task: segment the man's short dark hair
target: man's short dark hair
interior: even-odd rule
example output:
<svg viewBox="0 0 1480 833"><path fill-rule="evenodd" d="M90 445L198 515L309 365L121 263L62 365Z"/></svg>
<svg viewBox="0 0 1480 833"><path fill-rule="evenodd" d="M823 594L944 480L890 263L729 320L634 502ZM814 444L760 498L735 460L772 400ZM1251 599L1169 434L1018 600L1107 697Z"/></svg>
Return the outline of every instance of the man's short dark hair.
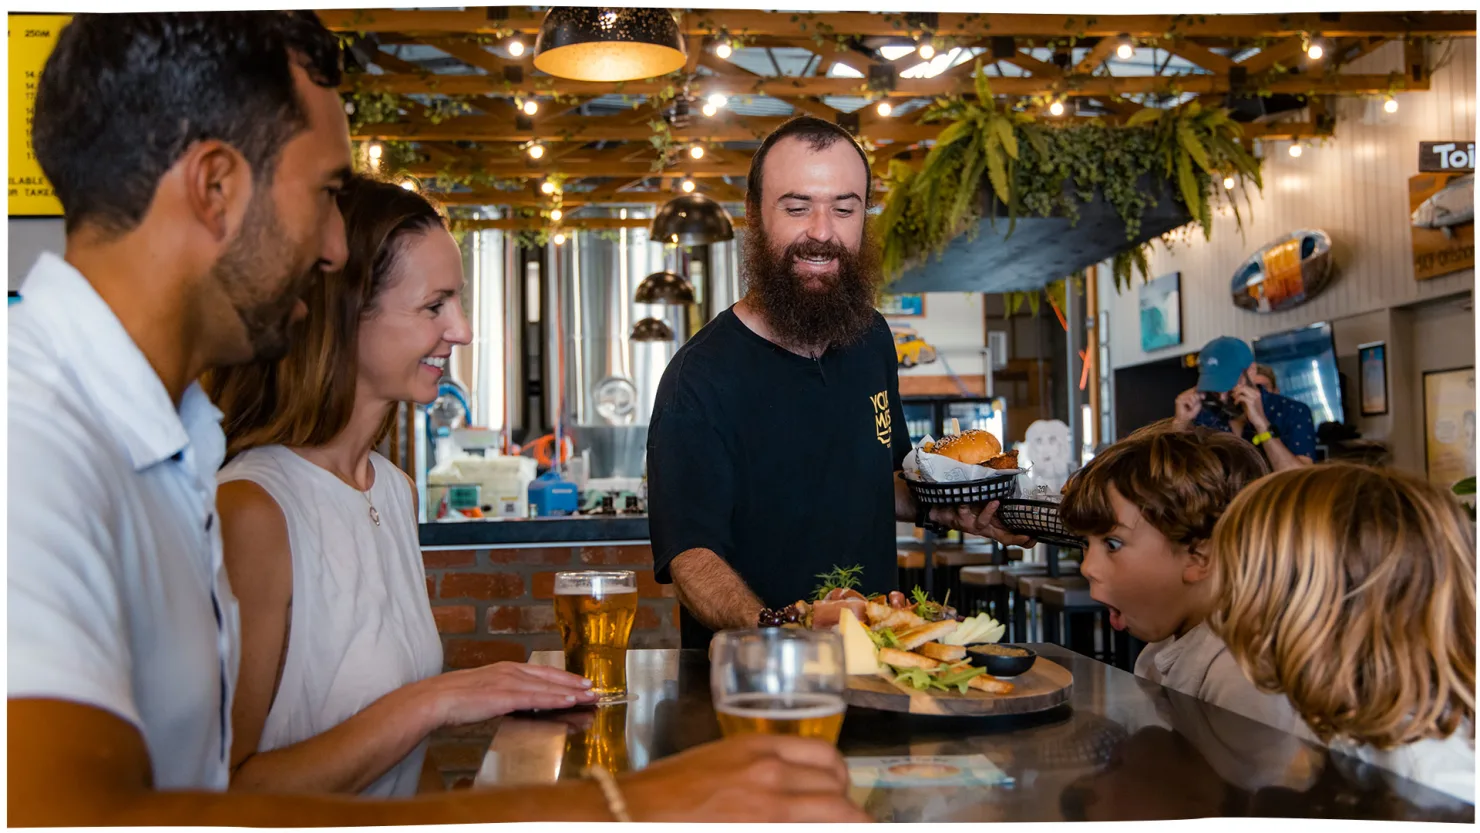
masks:
<svg viewBox="0 0 1480 833"><path fill-rule="evenodd" d="M818 152L825 150L838 141L845 141L855 149L865 169L866 179L864 199L866 207L871 199L872 175L867 154L854 136L841 126L812 116L798 116L787 121L768 136L753 156L748 177L746 201L748 213L753 214L760 205L764 162L771 148L780 140L791 137L798 138L808 143L812 150Z"/></svg>
<svg viewBox="0 0 1480 833"><path fill-rule="evenodd" d="M130 231L142 221L162 177L194 142L215 139L231 145L245 156L257 182L270 180L283 145L306 126L306 116L295 91L290 62L297 62L320 87L337 87L342 79L338 41L311 12L259 12L80 14L64 29L40 77L35 102L33 141L36 157L63 206L68 233L86 222L112 234Z"/></svg>

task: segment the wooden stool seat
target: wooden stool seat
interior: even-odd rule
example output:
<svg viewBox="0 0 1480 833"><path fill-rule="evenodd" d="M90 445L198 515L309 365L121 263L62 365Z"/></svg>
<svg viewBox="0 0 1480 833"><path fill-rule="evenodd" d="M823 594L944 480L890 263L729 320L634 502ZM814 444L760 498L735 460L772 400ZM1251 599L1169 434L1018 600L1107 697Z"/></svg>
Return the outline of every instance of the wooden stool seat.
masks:
<svg viewBox="0 0 1480 833"><path fill-rule="evenodd" d="M1039 586L1038 597L1043 604L1061 608L1093 607L1101 604L1091 598L1088 580L1078 576L1069 576L1051 580Z"/></svg>
<svg viewBox="0 0 1480 833"><path fill-rule="evenodd" d="M1045 584L1054 580L1045 575L1024 575L1017 578L1017 593L1025 599L1039 599L1039 589Z"/></svg>
<svg viewBox="0 0 1480 833"><path fill-rule="evenodd" d="M902 570L909 569L916 570L923 569L925 561L923 552L917 551L908 551L902 550L897 552L897 568Z"/></svg>
<svg viewBox="0 0 1480 833"><path fill-rule="evenodd" d="M993 557L990 552L978 550L948 550L934 552L933 562L936 567L954 568L960 567L988 565L992 563Z"/></svg>
<svg viewBox="0 0 1480 833"><path fill-rule="evenodd" d="M999 586L1004 584L1004 568L993 566L966 566L960 570L960 582L964 585L969 585L977 587L984 587Z"/></svg>

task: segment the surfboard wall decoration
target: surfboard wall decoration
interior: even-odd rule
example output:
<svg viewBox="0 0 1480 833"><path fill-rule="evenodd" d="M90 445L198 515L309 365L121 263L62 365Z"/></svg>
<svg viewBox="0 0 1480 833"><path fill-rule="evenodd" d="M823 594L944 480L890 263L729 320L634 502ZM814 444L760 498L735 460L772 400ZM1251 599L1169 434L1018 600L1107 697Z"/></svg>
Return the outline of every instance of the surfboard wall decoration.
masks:
<svg viewBox="0 0 1480 833"><path fill-rule="evenodd" d="M1240 308L1261 313L1279 312L1300 306L1320 294L1332 280L1331 239L1323 230L1304 229L1279 238L1258 250L1236 270L1232 281L1231 292L1234 304Z"/></svg>

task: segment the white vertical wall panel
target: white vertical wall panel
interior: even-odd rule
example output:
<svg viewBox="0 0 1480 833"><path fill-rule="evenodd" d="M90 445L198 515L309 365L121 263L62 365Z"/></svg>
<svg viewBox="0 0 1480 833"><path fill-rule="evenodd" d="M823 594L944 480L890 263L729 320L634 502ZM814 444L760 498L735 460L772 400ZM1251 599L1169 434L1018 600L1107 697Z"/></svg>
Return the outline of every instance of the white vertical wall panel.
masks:
<svg viewBox="0 0 1480 833"><path fill-rule="evenodd" d="M1430 90L1397 95L1399 112L1387 114L1380 97L1338 100L1336 138L1307 148L1299 159L1289 156L1287 142L1264 143L1264 191L1253 196L1253 221L1246 212L1242 236L1230 212L1216 216L1211 243L1200 234L1168 251L1159 244L1151 261L1152 276L1182 272L1183 340L1181 346L1147 353L1140 348L1138 297L1141 276L1135 275L1133 288L1116 294L1109 268L1101 268L1101 306L1110 316L1112 368L1124 367L1196 350L1213 337L1228 335L1250 339L1270 333L1473 290L1475 272L1468 270L1425 281L1413 280L1407 179L1416 174L1420 141L1474 140L1476 131L1476 40L1470 37L1431 45L1430 61L1446 61L1433 75ZM1319 228L1332 235L1337 275L1325 293L1300 308L1281 313L1261 314L1241 310L1231 303L1230 285L1235 269L1259 247L1298 228ZM1402 69L1403 46L1392 42L1349 66L1346 72L1381 73Z"/></svg>

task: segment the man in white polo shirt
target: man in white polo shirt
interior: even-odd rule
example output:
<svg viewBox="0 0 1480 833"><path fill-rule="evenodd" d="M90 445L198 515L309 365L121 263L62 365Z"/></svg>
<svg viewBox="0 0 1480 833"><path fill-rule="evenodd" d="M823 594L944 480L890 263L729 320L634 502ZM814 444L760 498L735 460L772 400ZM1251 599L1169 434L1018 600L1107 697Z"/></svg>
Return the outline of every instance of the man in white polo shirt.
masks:
<svg viewBox="0 0 1480 833"><path fill-rule="evenodd" d="M347 256L336 192L350 172L350 142L337 88L341 81L337 40L311 14L270 12L79 15L63 32L40 78L34 117L34 152L66 211L66 256L43 255L26 279L9 316L8 820L11 825L321 825L558 820L855 821L862 815L844 796L848 777L835 748L817 741L760 737L709 744L601 786L590 781L390 802L229 792L230 710L239 650L236 607L222 567L214 481L225 448L218 413L194 381L212 367L279 356L305 307L298 298Z"/></svg>

